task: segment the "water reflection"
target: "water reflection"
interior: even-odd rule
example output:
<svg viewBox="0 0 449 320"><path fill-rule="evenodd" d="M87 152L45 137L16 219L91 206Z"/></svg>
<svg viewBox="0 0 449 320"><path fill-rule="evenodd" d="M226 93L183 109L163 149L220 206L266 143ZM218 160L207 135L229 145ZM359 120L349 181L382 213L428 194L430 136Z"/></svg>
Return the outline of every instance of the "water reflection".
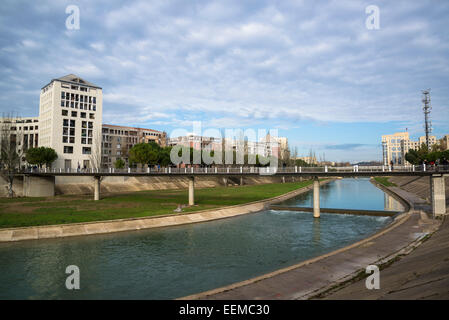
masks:
<svg viewBox="0 0 449 320"><path fill-rule="evenodd" d="M384 210L389 211L403 211L404 209L403 205L390 195L386 193L384 193Z"/></svg>
<svg viewBox="0 0 449 320"><path fill-rule="evenodd" d="M316 246L320 246L321 244L321 232L320 223L320 219L314 218L313 221L313 244Z"/></svg>

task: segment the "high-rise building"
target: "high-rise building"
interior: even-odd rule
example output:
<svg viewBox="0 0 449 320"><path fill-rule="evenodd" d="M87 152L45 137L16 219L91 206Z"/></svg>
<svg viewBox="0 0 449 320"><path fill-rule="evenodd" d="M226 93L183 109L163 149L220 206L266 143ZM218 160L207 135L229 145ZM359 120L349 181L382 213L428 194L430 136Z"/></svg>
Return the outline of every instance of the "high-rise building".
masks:
<svg viewBox="0 0 449 320"><path fill-rule="evenodd" d="M402 132L389 135L383 135L382 138L383 157L383 161L384 165L388 165L392 162L394 164L404 164L404 160L402 154L401 142L404 140L409 140L409 132Z"/></svg>
<svg viewBox="0 0 449 320"><path fill-rule="evenodd" d="M39 114L39 145L53 148L58 153L58 158L53 165L57 168L75 168L79 167L94 168L99 166L101 150L102 104L102 88L87 81L75 75L72 74L52 80L42 88L40 95Z"/></svg>

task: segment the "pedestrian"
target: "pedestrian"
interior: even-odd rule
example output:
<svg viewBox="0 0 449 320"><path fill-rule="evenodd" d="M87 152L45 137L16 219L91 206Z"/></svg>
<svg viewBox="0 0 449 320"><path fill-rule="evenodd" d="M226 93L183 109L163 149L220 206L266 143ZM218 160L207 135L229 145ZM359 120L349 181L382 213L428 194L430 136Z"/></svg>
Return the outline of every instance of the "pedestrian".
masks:
<svg viewBox="0 0 449 320"><path fill-rule="evenodd" d="M393 170L393 164L394 164L392 160L390 162L391 170Z"/></svg>

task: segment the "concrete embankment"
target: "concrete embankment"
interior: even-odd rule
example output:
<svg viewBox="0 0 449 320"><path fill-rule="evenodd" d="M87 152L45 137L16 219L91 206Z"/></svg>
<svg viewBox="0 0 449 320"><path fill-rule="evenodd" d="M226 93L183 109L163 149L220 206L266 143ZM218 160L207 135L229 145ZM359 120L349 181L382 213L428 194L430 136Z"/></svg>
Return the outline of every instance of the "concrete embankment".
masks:
<svg viewBox="0 0 449 320"><path fill-rule="evenodd" d="M411 210L397 216L392 224L374 235L351 245L332 252L268 274L227 286L189 296L182 299L212 299L216 300L225 299L268 299L309 299L339 287L363 273L368 265L376 265L380 266L390 263L399 257L408 253L425 241L427 237L438 229L440 221L429 219L425 213L414 210L415 206L416 195L396 187L392 187L388 190L402 202L407 202L407 206ZM352 298L362 299L364 295Z"/></svg>
<svg viewBox="0 0 449 320"><path fill-rule="evenodd" d="M123 176L121 177L105 177L101 182L101 193L112 193L131 192L147 190L155 190L184 189L188 188L189 181L187 177L166 176L140 177L129 177ZM94 184L94 179L91 177L56 177L55 191L56 195L89 194L93 194ZM202 188L229 185L240 185L240 177L227 177L227 179L223 177L208 176L202 177L200 176L195 179L195 188ZM245 176L243 179L243 185L251 185L271 183L282 183L282 177L274 176ZM13 190L16 196L23 196L23 178L17 177L14 182ZM0 197L7 197L7 182L0 176ZM286 182L297 181L303 180L305 178L293 177L286 177Z"/></svg>
<svg viewBox="0 0 449 320"><path fill-rule="evenodd" d="M165 227L193 223L203 222L227 218L260 211L265 209L268 205L281 202L308 191L312 188L312 185L272 198L245 204L225 207L218 209L199 211L192 213L183 213L143 218L125 219L110 220L97 222L68 224L44 226L0 229L0 242L5 242L25 240L31 240L66 237L73 236L85 236L89 235L137 230L160 227ZM319 182L322 184L332 180Z"/></svg>
<svg viewBox="0 0 449 320"><path fill-rule="evenodd" d="M397 176L395 177L390 177L389 181L397 185L398 187L415 195L422 199L421 203L423 204L427 203L430 204L431 198L430 189L431 191L430 184L430 177L406 177L408 176L401 177ZM449 178L445 178L445 186L446 200L447 208L449 208Z"/></svg>

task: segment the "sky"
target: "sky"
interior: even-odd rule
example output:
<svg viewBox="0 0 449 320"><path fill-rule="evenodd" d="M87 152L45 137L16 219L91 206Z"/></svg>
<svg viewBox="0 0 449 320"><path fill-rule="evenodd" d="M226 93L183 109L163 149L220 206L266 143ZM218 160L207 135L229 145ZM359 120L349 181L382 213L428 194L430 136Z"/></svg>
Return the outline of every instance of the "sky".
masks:
<svg viewBox="0 0 449 320"><path fill-rule="evenodd" d="M298 155L307 156L312 148L318 157L334 161L366 161L382 159L381 135L408 130L413 140L424 135L421 90L431 88L433 133L438 139L449 132L449 1L365 1L349 0L327 1L288 0L280 1L248 0L205 1L183 0L119 1L115 0L83 1L36 1L2 0L0 11L0 112L14 112L21 116L38 116L40 89L53 79L72 73L103 88L103 123L134 126L166 131L169 135L178 128L192 132L192 121L201 121L203 128L278 129L278 135L288 137L290 149L298 149ZM65 13L70 4L79 7L79 29L67 29L66 20L73 23L71 12ZM366 10L369 5L378 6L378 29L369 28L373 12Z"/></svg>

